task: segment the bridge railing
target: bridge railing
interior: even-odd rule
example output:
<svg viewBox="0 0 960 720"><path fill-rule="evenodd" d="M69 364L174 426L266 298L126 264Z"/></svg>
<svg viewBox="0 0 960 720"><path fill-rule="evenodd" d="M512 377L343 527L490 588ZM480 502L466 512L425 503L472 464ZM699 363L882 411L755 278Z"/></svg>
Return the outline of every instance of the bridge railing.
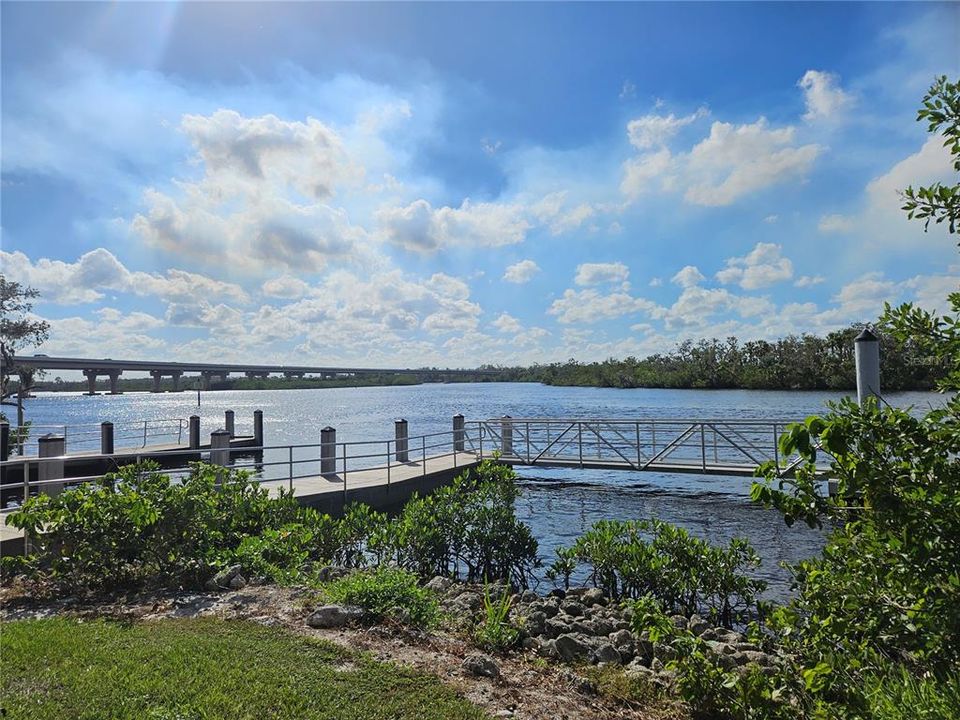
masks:
<svg viewBox="0 0 960 720"><path fill-rule="evenodd" d="M779 437L791 420L732 420L561 418L513 418L503 417L474 422L474 435L479 438L478 452L484 457L498 451L503 459L514 464L552 466L606 466L625 469L712 473L729 472L748 473L763 462L774 461L783 473L793 468L797 458L782 458L778 446Z"/></svg>
<svg viewBox="0 0 960 720"><path fill-rule="evenodd" d="M11 437L26 439L18 443L13 455L38 455L38 438L51 433L64 436L67 448L71 454L100 450L101 432L101 423L86 423L84 424L33 424L11 428ZM113 423L115 448L144 448L152 444L171 443L182 444L185 440L189 424L186 418L154 418Z"/></svg>

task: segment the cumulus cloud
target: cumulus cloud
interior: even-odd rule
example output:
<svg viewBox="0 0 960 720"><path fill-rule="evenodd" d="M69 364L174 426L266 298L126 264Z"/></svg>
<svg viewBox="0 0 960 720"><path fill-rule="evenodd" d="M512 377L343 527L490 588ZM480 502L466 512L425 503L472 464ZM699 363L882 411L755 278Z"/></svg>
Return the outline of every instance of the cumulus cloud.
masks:
<svg viewBox="0 0 960 720"><path fill-rule="evenodd" d="M727 259L727 267L716 273L717 280L724 284L736 284L745 289L752 290L770 286L775 283L790 279L793 274L793 267L790 260L782 256L782 247L772 243L757 243L753 250L745 256Z"/></svg>
<svg viewBox="0 0 960 720"><path fill-rule="evenodd" d="M692 287L703 281L705 277L696 266L688 265L679 271L671 278L671 282L685 288Z"/></svg>
<svg viewBox="0 0 960 720"><path fill-rule="evenodd" d="M541 269L534 260L524 259L507 267L502 278L505 281L517 284L523 284L530 281Z"/></svg>
<svg viewBox="0 0 960 720"><path fill-rule="evenodd" d="M840 88L839 77L835 74L814 70L808 70L796 84L803 90L807 110L803 118L808 121L834 120L854 104L854 97Z"/></svg>
<svg viewBox="0 0 960 720"><path fill-rule="evenodd" d="M522 326L518 319L505 312L499 315L491 324L495 328L502 333L506 333L515 334L521 332Z"/></svg>
<svg viewBox="0 0 960 720"><path fill-rule="evenodd" d="M649 120L634 131L635 145L642 152L624 163L621 190L632 201L645 193L682 191L684 200L691 204L710 206L727 206L747 195L781 183L803 178L824 148L816 144L798 145L795 127L771 128L764 116L751 124L736 125L719 121L712 123L709 135L686 152L675 154L663 144L668 140L678 121L668 116L658 124Z"/></svg>
<svg viewBox="0 0 960 720"><path fill-rule="evenodd" d="M485 247L495 247L523 242L531 226L521 205L497 203L474 203L469 199L465 199L459 208L447 207L434 208L427 200L419 199L404 207L384 208L377 213L377 219L386 238L391 242L407 249L426 253L450 246Z"/></svg>
<svg viewBox="0 0 960 720"><path fill-rule="evenodd" d="M247 293L237 284L224 282L199 274L172 268L162 274L128 270L112 253L104 248L98 248L84 254L73 263L42 258L34 262L22 252L8 253L0 250L0 264L9 278L34 287L40 291L42 302L66 304L96 302L104 297L104 291L110 290L142 296L153 296L168 302L185 302L200 298L223 298L242 303L250 301Z"/></svg>
<svg viewBox="0 0 960 720"><path fill-rule="evenodd" d="M567 288L561 298L554 300L547 313L555 316L561 324L580 323L590 323L640 312L654 313L658 311L658 305L646 299L633 297L629 294L622 291L604 294L592 289L577 291Z"/></svg>
<svg viewBox="0 0 960 720"><path fill-rule="evenodd" d="M295 299L304 296L309 291L309 286L303 281L295 277L288 275L283 275L266 281L261 285L261 290L264 295L271 297L289 299Z"/></svg>
<svg viewBox="0 0 960 720"><path fill-rule="evenodd" d="M606 283L619 283L627 280L629 273L627 266L619 262L612 263L586 263L578 265L574 281L577 285L588 286Z"/></svg>
<svg viewBox="0 0 960 720"><path fill-rule="evenodd" d="M804 288L809 287L823 283L826 279L824 277L819 275L811 276L806 275L798 278L794 283L794 287Z"/></svg>
<svg viewBox="0 0 960 720"><path fill-rule="evenodd" d="M700 108L694 113L681 117L677 117L672 114L666 116L650 114L628 121L627 132L630 143L636 148L642 150L663 147L675 136L680 129L707 115L706 108Z"/></svg>

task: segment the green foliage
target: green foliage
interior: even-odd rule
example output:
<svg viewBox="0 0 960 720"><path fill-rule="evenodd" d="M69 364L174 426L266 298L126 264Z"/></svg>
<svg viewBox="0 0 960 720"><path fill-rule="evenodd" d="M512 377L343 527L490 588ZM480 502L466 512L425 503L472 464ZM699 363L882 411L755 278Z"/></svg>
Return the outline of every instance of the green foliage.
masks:
<svg viewBox="0 0 960 720"><path fill-rule="evenodd" d="M484 615L480 623L474 628L473 639L479 647L495 652L502 652L516 646L520 638L520 631L510 623L509 617L512 606L512 600L508 589L504 589L498 598L491 597L491 589L489 584L485 583L484 590Z"/></svg>
<svg viewBox="0 0 960 720"><path fill-rule="evenodd" d="M39 346L49 337L49 323L44 320L37 319L31 312L34 299L40 295L37 290L6 279L4 275L0 273L0 399L7 397L11 391L9 386L10 376L21 371L14 364L13 359L17 352L27 347Z"/></svg>
<svg viewBox="0 0 960 720"><path fill-rule="evenodd" d="M200 586L214 570L230 562L244 538L300 521L305 514L290 494L270 499L268 492L239 472L224 473L222 468L198 464L180 482L174 482L150 463L123 467L118 473L69 489L54 497L43 494L31 498L7 519L10 524L27 532L31 540L34 554L21 567L31 567L56 585L72 589L115 589L141 585Z"/></svg>
<svg viewBox="0 0 960 720"><path fill-rule="evenodd" d="M559 547L555 549L555 561L547 568L546 575L551 581L556 582L558 578L562 579L563 589L569 589L571 576L576 570L578 563L575 548L567 548Z"/></svg>
<svg viewBox="0 0 960 720"><path fill-rule="evenodd" d="M267 527L258 535L250 535L243 538L235 551L235 559L249 576L265 577L277 582L292 582L299 579L301 565L311 557L314 546L315 529L302 523L286 524L277 529Z"/></svg>
<svg viewBox="0 0 960 720"><path fill-rule="evenodd" d="M917 115L917 121L927 121L930 134L941 132L945 138L943 145L953 157L953 168L960 173L960 83L949 83L946 76L939 76L929 90ZM951 186L937 183L916 189L909 187L903 192L904 204L902 208L910 219L922 220L926 231L932 219L936 225L947 221L949 233L955 233L960 216L960 184Z"/></svg>
<svg viewBox="0 0 960 720"><path fill-rule="evenodd" d="M427 627L434 625L438 615L438 603L433 592L419 585L415 575L399 568L383 566L372 569L358 571L326 585L325 595L334 602L362 607L375 619L391 618L415 625Z"/></svg>
<svg viewBox="0 0 960 720"><path fill-rule="evenodd" d="M725 549L693 536L681 528L655 519L647 521L599 521L577 540L571 550L577 561L586 564L591 582L613 598L653 597L667 611L687 614L700 613L727 627L746 621L759 610L757 599L766 584L745 574L745 569L759 565L759 556L744 539L733 539ZM569 558L569 553L563 553L563 559Z"/></svg>

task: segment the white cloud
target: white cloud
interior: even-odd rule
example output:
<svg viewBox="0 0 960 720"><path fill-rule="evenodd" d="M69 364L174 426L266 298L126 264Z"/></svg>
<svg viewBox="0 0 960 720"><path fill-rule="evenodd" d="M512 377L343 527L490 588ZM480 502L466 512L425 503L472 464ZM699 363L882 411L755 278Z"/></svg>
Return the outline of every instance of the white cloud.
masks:
<svg viewBox="0 0 960 720"><path fill-rule="evenodd" d="M849 233L856 229L856 222L855 218L838 214L822 215L818 224L818 231L825 233Z"/></svg>
<svg viewBox="0 0 960 720"><path fill-rule="evenodd" d="M628 79L623 82L620 92L618 96L621 101L634 98L636 94L636 87L634 83Z"/></svg>
<svg viewBox="0 0 960 720"><path fill-rule="evenodd" d="M607 283L617 283L626 281L629 275L627 266L619 262L612 263L586 263L578 265L574 282L578 285L585 286Z"/></svg>
<svg viewBox="0 0 960 720"><path fill-rule="evenodd" d="M506 333L515 334L520 332L522 328L519 320L505 312L500 315L490 324L502 333Z"/></svg>
<svg viewBox="0 0 960 720"><path fill-rule="evenodd" d="M825 280L824 276L816 275L814 276L800 276L794 283L794 287L804 288L809 287L823 283Z"/></svg>
<svg viewBox="0 0 960 720"><path fill-rule="evenodd" d="M774 224L778 222L779 218L778 214L772 214L763 218L763 221L768 224Z"/></svg>
<svg viewBox="0 0 960 720"><path fill-rule="evenodd" d="M663 284L663 280L659 277L653 277L648 284L651 287L661 287Z"/></svg>
<svg viewBox="0 0 960 720"><path fill-rule="evenodd" d="M703 281L705 277L696 266L687 265L675 274L671 279L672 282L685 288L692 287Z"/></svg>
<svg viewBox="0 0 960 720"><path fill-rule="evenodd" d="M803 90L807 111L804 116L806 121L834 120L854 104L854 98L839 86L839 77L834 74L822 71L808 70L796 84Z"/></svg>
<svg viewBox="0 0 960 720"><path fill-rule="evenodd" d="M558 322L563 324L578 323L589 323L641 312L654 313L658 312L658 306L651 301L641 298L635 298L622 291L604 294L592 289L578 291L567 289L561 298L554 300L547 312L557 317Z"/></svg>
<svg viewBox="0 0 960 720"><path fill-rule="evenodd" d="M507 267L502 278L505 281L517 284L522 284L530 281L535 275L541 271L540 267L533 260L525 259L511 265Z"/></svg>
<svg viewBox="0 0 960 720"><path fill-rule="evenodd" d="M9 253L0 250L0 263L6 276L40 290L42 302L66 304L96 302L104 297L103 291L110 290L142 296L154 296L169 302L184 302L199 298L225 298L241 303L249 302L248 294L238 285L221 281L199 274L171 268L163 274L129 271L109 250L98 248L84 254L73 263L40 257L34 264L24 253L17 251Z"/></svg>
<svg viewBox="0 0 960 720"><path fill-rule="evenodd" d="M738 284L741 288L752 290L770 286L774 283L790 279L794 273L791 261L781 255L781 246L771 243L757 243L753 250L745 256L727 259L727 267L716 273L715 277L723 284Z"/></svg>
<svg viewBox="0 0 960 720"><path fill-rule="evenodd" d="M710 206L726 206L745 196L790 180L802 179L824 148L816 144L798 145L794 127L771 128L764 116L751 124L734 125L730 123L713 122L709 135L685 153L674 154L667 147L657 144L664 137L669 138L670 131L664 129L676 126L676 119L670 124L667 117L661 124L644 125L636 132L637 146L642 152L624 163L621 192L633 201L646 192L664 192L683 191L684 200L691 204Z"/></svg>
<svg viewBox="0 0 960 720"><path fill-rule="evenodd" d="M628 121L627 132L630 143L639 150L645 150L664 147L677 133L680 129L707 115L706 108L700 108L695 113L679 118L672 114L665 116L650 114Z"/></svg>
<svg viewBox="0 0 960 720"><path fill-rule="evenodd" d="M308 284L299 279L289 275L285 275L265 281L260 288L264 295L272 297L288 299L296 299L306 295L309 289Z"/></svg>
<svg viewBox="0 0 960 720"><path fill-rule="evenodd" d="M691 150L686 168L687 186L685 200L694 204L713 206L728 205L747 194L805 175L824 148L814 144L797 146L794 127L770 129L767 120L761 117L756 123L736 126L729 123L713 122L709 136Z"/></svg>
<svg viewBox="0 0 960 720"><path fill-rule="evenodd" d="M478 247L495 247L523 242L531 225L524 215L524 207L514 204L488 203L474 203L466 198L459 208L445 207L433 208L427 200L419 199L405 207L382 208L376 215L386 239L407 249L422 252L433 252L444 247L455 246Z"/></svg>

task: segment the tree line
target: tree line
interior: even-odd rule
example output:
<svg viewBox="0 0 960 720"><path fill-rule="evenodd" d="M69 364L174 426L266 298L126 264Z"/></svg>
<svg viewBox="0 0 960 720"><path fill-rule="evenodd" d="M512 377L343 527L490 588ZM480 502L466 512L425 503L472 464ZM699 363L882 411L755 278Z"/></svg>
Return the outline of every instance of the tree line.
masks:
<svg viewBox="0 0 960 720"><path fill-rule="evenodd" d="M742 342L735 337L682 341L671 351L642 358L631 357L586 363L572 359L565 362L502 368L501 380L539 382L550 385L628 388L759 389L782 390L855 390L854 338L867 326L856 324L821 337L810 334L790 335L775 341L757 340ZM879 332L882 388L888 391L932 389L947 372L946 364L912 342L900 342Z"/></svg>

